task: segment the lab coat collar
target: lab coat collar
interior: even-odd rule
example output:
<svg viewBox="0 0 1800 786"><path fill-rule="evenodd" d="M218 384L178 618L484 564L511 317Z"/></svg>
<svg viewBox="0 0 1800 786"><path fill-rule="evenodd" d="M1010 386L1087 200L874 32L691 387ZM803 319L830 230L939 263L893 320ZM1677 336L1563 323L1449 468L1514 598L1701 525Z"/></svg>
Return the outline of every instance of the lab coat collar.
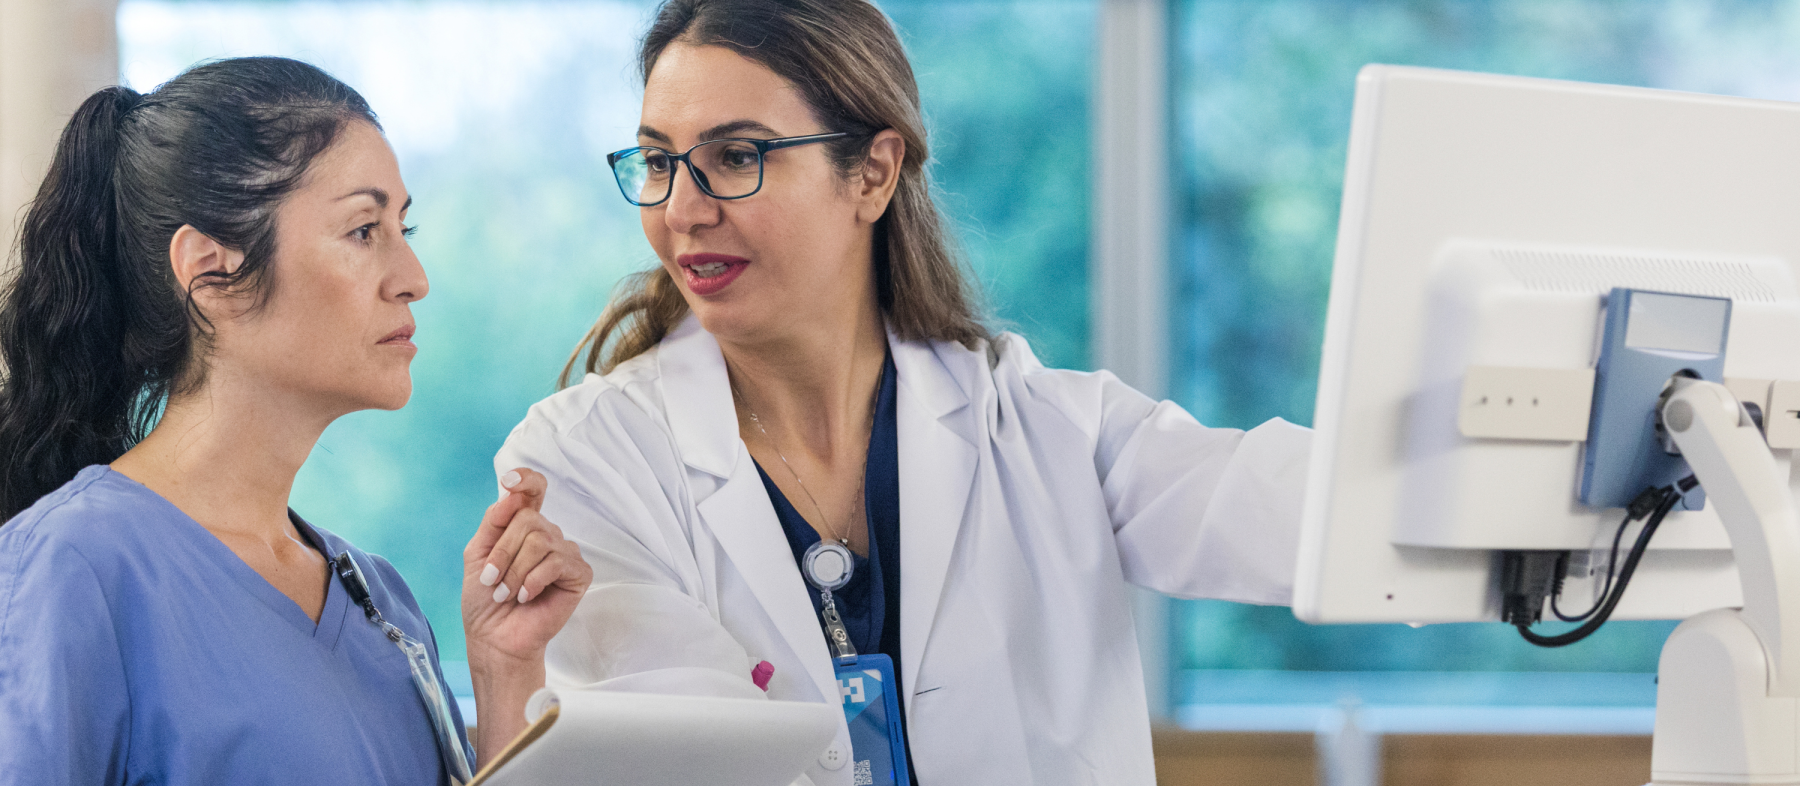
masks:
<svg viewBox="0 0 1800 786"><path fill-rule="evenodd" d="M667 418L680 455L686 465L722 479L733 478L742 448L726 365L716 340L701 327L697 317L690 314L659 344L657 358L662 394L667 405Z"/></svg>
<svg viewBox="0 0 1800 786"><path fill-rule="evenodd" d="M670 429L685 465L725 481L711 494L697 502L701 516L816 683L822 698L835 699L835 675L805 588L760 479L740 438L725 362L716 341L691 314L659 346L657 359ZM890 330L888 339L897 374L897 432L901 484L902 642L901 673L908 709L918 682L920 664L937 612L977 468L978 421L969 405L977 376L986 370L983 354L951 345L903 341Z"/></svg>
<svg viewBox="0 0 1800 786"><path fill-rule="evenodd" d="M742 451L726 365L716 339L701 327L696 316L690 314L662 341L658 351L658 364L670 427L684 464L722 479L732 478ZM933 422L967 406L970 397L963 382L946 366L930 342L904 342L888 328L889 347L895 363L902 399L913 398ZM974 434L954 429L963 440L975 445Z"/></svg>

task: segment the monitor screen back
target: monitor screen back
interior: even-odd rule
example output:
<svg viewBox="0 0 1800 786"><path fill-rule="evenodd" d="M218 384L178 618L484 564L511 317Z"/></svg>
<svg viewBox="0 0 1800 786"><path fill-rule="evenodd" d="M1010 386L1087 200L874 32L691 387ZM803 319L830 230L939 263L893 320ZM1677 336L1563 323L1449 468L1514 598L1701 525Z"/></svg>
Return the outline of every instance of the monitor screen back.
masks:
<svg viewBox="0 0 1800 786"><path fill-rule="evenodd" d="M1316 429L1296 584L1295 614L1310 622L1448 622L1498 619L1497 552L1503 549L1591 550L1609 544L1624 511L1588 508L1576 500L1582 457L1580 440L1467 438L1457 428L1458 395L1469 366L1588 370L1595 362L1607 293L1613 286L1729 298L1733 301L1725 375L1729 379L1800 380L1800 137L1800 104L1372 64L1359 75L1314 425ZM1615 618L1676 619L1741 601L1725 531L1710 507L1674 513L1659 531ZM1564 590L1564 608L1583 608L1594 583L1576 577Z"/></svg>

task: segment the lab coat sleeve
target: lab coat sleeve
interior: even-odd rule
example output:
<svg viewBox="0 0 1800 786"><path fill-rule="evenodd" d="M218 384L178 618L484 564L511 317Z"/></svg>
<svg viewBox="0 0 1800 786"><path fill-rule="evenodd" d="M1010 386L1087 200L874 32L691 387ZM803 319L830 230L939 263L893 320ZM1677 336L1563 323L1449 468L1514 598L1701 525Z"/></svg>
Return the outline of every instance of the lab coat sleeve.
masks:
<svg viewBox="0 0 1800 786"><path fill-rule="evenodd" d="M0 784L42 786L124 784L129 737L129 703L123 659L112 622L113 617L96 572L74 547L66 543L47 543L27 529L0 539Z"/></svg>
<svg viewBox="0 0 1800 786"><path fill-rule="evenodd" d="M1098 419L1086 418L1095 428L1094 460L1127 581L1174 596L1284 605L1291 602L1311 431L1276 418L1248 431L1205 427L1179 406L1167 401L1156 402L1106 372L1083 376L1083 407L1098 409Z"/></svg>
<svg viewBox="0 0 1800 786"><path fill-rule="evenodd" d="M679 484L662 482L658 475L681 471L666 435L613 389L575 416L553 412L578 394L548 399L515 429L495 458L496 473L525 466L545 474L548 486L542 513L576 543L594 570L593 582L568 623L549 645L546 657L548 683L554 688L593 687L641 692L763 697L751 680L748 652L721 626L705 601L706 591L688 544Z"/></svg>

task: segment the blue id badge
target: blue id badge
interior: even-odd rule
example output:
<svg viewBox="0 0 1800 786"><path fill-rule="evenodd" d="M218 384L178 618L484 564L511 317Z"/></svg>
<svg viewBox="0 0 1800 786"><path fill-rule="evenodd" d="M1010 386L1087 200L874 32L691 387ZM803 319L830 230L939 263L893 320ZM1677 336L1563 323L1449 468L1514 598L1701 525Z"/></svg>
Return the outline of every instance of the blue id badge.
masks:
<svg viewBox="0 0 1800 786"><path fill-rule="evenodd" d="M834 667L852 746L852 786L910 786L898 694L891 658L881 654L858 655L836 607L833 592L847 584L854 561L844 543L822 540L811 547L802 559L802 571L808 582L820 592L820 613L833 659Z"/></svg>
<svg viewBox="0 0 1800 786"><path fill-rule="evenodd" d="M836 675L851 739L853 786L905 786L910 783L901 728L898 690L893 690L895 683L891 658L882 654L857 655L846 662L841 658L836 665Z"/></svg>

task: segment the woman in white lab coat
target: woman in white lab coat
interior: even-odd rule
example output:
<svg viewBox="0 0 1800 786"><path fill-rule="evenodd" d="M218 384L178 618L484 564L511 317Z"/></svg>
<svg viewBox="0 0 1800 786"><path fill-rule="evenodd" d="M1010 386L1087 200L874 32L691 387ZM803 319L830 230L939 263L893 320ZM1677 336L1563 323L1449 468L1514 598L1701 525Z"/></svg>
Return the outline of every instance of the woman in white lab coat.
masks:
<svg viewBox="0 0 1800 786"><path fill-rule="evenodd" d="M534 467L550 479L543 513L580 544L595 573L593 586L546 656L550 684L836 702L841 698L819 613L821 596L797 564L805 543L845 545L879 607L844 612L865 622L862 640L894 657L914 780L926 784L1154 784L1145 696L1127 583L1179 596L1283 604L1289 601L1309 432L1278 420L1247 432L1203 427L1175 404L1154 402L1107 374L1044 369L1018 335L991 335L980 323L928 192L925 136L910 66L886 17L862 0L676 0L663 4L641 48L645 90L638 144L610 159L662 265L626 283L589 337L585 378L533 407L497 456L497 468ZM851 736L845 730L806 775L819 786L850 786L863 776L847 765Z"/></svg>

